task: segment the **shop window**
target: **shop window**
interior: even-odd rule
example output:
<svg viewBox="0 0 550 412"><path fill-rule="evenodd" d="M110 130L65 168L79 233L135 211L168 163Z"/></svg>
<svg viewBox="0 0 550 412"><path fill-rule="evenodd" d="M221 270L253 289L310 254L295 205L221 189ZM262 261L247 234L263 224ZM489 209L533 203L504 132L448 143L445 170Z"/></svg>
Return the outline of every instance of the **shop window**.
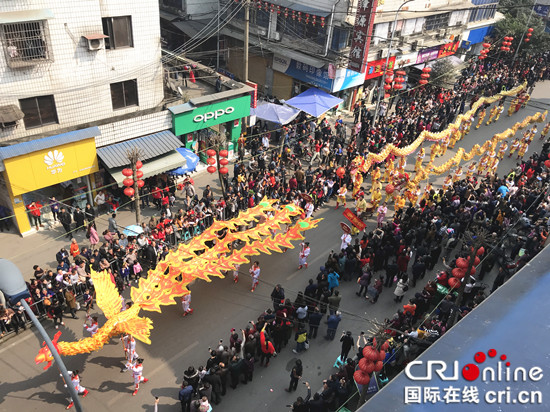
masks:
<svg viewBox="0 0 550 412"><path fill-rule="evenodd" d="M137 83L137 79L136 79L115 83L110 84L113 110L122 109L128 107L134 106L138 106L138 98Z"/></svg>
<svg viewBox="0 0 550 412"><path fill-rule="evenodd" d="M429 31L436 30L442 28L446 28L448 25L449 20L450 16L450 13L442 13L444 14L439 14L433 15L426 17L425 26L425 30Z"/></svg>
<svg viewBox="0 0 550 412"><path fill-rule="evenodd" d="M103 28L104 35L110 36L104 40L106 49L112 49L133 47L132 23L131 16L123 16L119 17L108 17L102 18Z"/></svg>
<svg viewBox="0 0 550 412"><path fill-rule="evenodd" d="M43 62L50 61L50 45L48 39L46 21L42 20L40 21L34 21L10 23L0 25L0 32L2 44L8 65L13 68L21 67L25 67Z"/></svg>
<svg viewBox="0 0 550 412"><path fill-rule="evenodd" d="M23 99L19 100L20 107L25 116L23 118L25 126L28 129L39 127L51 124L58 124L58 119L54 97L52 94L47 96L42 96Z"/></svg>

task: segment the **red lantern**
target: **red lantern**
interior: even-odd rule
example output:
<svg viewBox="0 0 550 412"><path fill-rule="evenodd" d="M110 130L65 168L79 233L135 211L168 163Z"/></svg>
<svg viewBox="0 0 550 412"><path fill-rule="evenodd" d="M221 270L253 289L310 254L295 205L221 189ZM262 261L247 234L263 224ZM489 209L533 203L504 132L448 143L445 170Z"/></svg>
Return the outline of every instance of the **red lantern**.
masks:
<svg viewBox="0 0 550 412"><path fill-rule="evenodd" d="M393 70L389 69L387 70L386 71L386 76L391 77L395 74L394 73Z"/></svg>
<svg viewBox="0 0 550 412"><path fill-rule="evenodd" d="M298 18L298 21L301 22L301 13L299 10L297 14Z"/></svg>
<svg viewBox="0 0 550 412"><path fill-rule="evenodd" d="M142 180L138 180L137 183L138 188L142 188L145 184L146 183Z"/></svg>
<svg viewBox="0 0 550 412"><path fill-rule="evenodd" d="M228 159L224 158L223 158L219 160L219 164L223 166L227 166L229 162Z"/></svg>
<svg viewBox="0 0 550 412"><path fill-rule="evenodd" d="M336 170L336 174L341 180L344 177L345 173L345 169L344 167L340 167Z"/></svg>
<svg viewBox="0 0 550 412"><path fill-rule="evenodd" d="M295 10L292 10L292 19L295 20L296 19L296 15Z"/></svg>
<svg viewBox="0 0 550 412"><path fill-rule="evenodd" d="M406 74L406 72L402 70L399 70L395 72L397 76L405 76Z"/></svg>
<svg viewBox="0 0 550 412"><path fill-rule="evenodd" d="M385 99L387 99L391 97L391 94L387 93L385 93L384 96Z"/></svg>
<svg viewBox="0 0 550 412"><path fill-rule="evenodd" d="M393 193L395 189L394 185L390 183L391 184L386 185L385 190L387 194L391 194Z"/></svg>
<svg viewBox="0 0 550 412"><path fill-rule="evenodd" d="M129 187L133 186L134 182L134 180L130 178L127 178L123 180L123 185Z"/></svg>
<svg viewBox="0 0 550 412"><path fill-rule="evenodd" d="M482 256L485 252L485 250L483 246L479 248L476 253L477 256Z"/></svg>
<svg viewBox="0 0 550 412"><path fill-rule="evenodd" d="M222 157L227 157L228 155L228 151L224 149L222 149L221 151L220 149L219 156Z"/></svg>
<svg viewBox="0 0 550 412"><path fill-rule="evenodd" d="M483 43L483 44L482 46L487 49L488 48L492 47L491 46L491 44L489 43Z"/></svg>
<svg viewBox="0 0 550 412"><path fill-rule="evenodd" d="M386 77L385 79L385 83L391 83L393 80L393 78L391 77Z"/></svg>
<svg viewBox="0 0 550 412"><path fill-rule="evenodd" d="M480 258L476 256L474 260L474 266L478 266L480 263Z"/></svg>
<svg viewBox="0 0 550 412"><path fill-rule="evenodd" d="M138 169L142 168L143 164L139 159L136 163L136 168Z"/></svg>
<svg viewBox="0 0 550 412"><path fill-rule="evenodd" d="M535 30L532 28L528 28L527 32L528 30L528 33L531 33Z"/></svg>
<svg viewBox="0 0 550 412"><path fill-rule="evenodd" d="M503 39L503 41L508 41L509 39L508 35L507 37L506 35Z"/></svg>
<svg viewBox="0 0 550 412"><path fill-rule="evenodd" d="M532 35L532 33L528 33L526 34L527 38L530 38Z"/></svg>
<svg viewBox="0 0 550 412"><path fill-rule="evenodd" d="M466 273L465 270L465 269L458 268L454 268L452 271L452 274L455 278L460 279L464 278Z"/></svg>
<svg viewBox="0 0 550 412"><path fill-rule="evenodd" d="M399 83L395 84L394 84L393 88L397 90L401 90L403 87L403 85Z"/></svg>
<svg viewBox="0 0 550 412"><path fill-rule="evenodd" d="M360 359L358 364L359 368L360 369L368 373L372 373L370 372L368 372L369 363L373 368L373 362L372 362L367 359L363 357L363 358Z"/></svg>
<svg viewBox="0 0 550 412"><path fill-rule="evenodd" d="M468 266L468 260L467 260L463 258L458 258L456 261L456 266L461 269L466 269Z"/></svg>
<svg viewBox="0 0 550 412"><path fill-rule="evenodd" d="M206 159L206 163L209 165L214 165L216 163L216 159L214 157L210 157Z"/></svg>
<svg viewBox="0 0 550 412"><path fill-rule="evenodd" d="M453 289L455 289L459 287L461 283L460 279L453 277L451 277L448 281L449 287Z"/></svg>
<svg viewBox="0 0 550 412"><path fill-rule="evenodd" d="M513 37L508 37L508 41L512 42L514 39Z"/></svg>
<svg viewBox="0 0 550 412"><path fill-rule="evenodd" d="M227 167L221 167L219 170L219 172L223 175L228 174L229 171Z"/></svg>
<svg viewBox="0 0 550 412"><path fill-rule="evenodd" d="M428 83L428 80L422 79L418 81L420 82L419 83L422 85L424 85Z"/></svg>
<svg viewBox="0 0 550 412"><path fill-rule="evenodd" d="M378 372L382 370L384 365L382 361L378 361L376 363L375 362L374 371Z"/></svg>
<svg viewBox="0 0 550 412"><path fill-rule="evenodd" d="M355 371L353 376L356 383L360 385L368 385L370 381L370 377L368 374L361 370L356 370L358 371Z"/></svg>
<svg viewBox="0 0 550 412"><path fill-rule="evenodd" d="M501 47L500 48L501 51L505 51L506 49L507 48L503 46Z"/></svg>
<svg viewBox="0 0 550 412"><path fill-rule="evenodd" d="M136 173L136 178L141 179L143 176L143 172L141 170L137 170Z"/></svg>
<svg viewBox="0 0 550 412"><path fill-rule="evenodd" d="M478 57L480 58L478 59L482 60L487 58L487 56L483 55L482 55Z"/></svg>
<svg viewBox="0 0 550 412"><path fill-rule="evenodd" d="M321 17L321 27L323 27L324 29L325 23L325 17Z"/></svg>
<svg viewBox="0 0 550 412"><path fill-rule="evenodd" d="M422 72L427 73L429 73L433 70L429 67L424 67L422 70Z"/></svg>
<svg viewBox="0 0 550 412"><path fill-rule="evenodd" d="M211 174L216 172L217 168L216 170L216 167L212 166L208 166L207 169L208 173L212 173Z"/></svg>
<svg viewBox="0 0 550 412"><path fill-rule="evenodd" d="M206 153L208 157L212 157L216 155L216 151L213 149L208 149L206 152Z"/></svg>
<svg viewBox="0 0 550 412"><path fill-rule="evenodd" d="M546 160L544 163L546 167L550 168L550 160Z"/></svg>
<svg viewBox="0 0 550 412"><path fill-rule="evenodd" d="M381 345L381 349L384 351L387 351L389 348L389 342L387 341L385 342Z"/></svg>
<svg viewBox="0 0 550 412"><path fill-rule="evenodd" d="M135 192L133 188L131 187L126 187L124 190L124 194L129 197L131 197L133 196Z"/></svg>
<svg viewBox="0 0 550 412"><path fill-rule="evenodd" d="M123 175L128 177L133 175L133 173L132 169L128 168L126 168L122 170L122 173Z"/></svg>
<svg viewBox="0 0 550 412"><path fill-rule="evenodd" d="M386 352L383 350L382 349L379 353L379 361L384 361L386 356Z"/></svg>
<svg viewBox="0 0 550 412"><path fill-rule="evenodd" d="M281 13L281 9L279 5L277 7L277 14L280 15Z"/></svg>
<svg viewBox="0 0 550 412"><path fill-rule="evenodd" d="M384 84L384 89L388 91L391 90L392 86L390 84L386 84L385 86Z"/></svg>
<svg viewBox="0 0 550 412"><path fill-rule="evenodd" d="M399 76L395 78L395 82L400 83L404 83L405 81L404 77Z"/></svg>
<svg viewBox="0 0 550 412"><path fill-rule="evenodd" d="M430 74L428 73L422 73L421 76L422 79L426 79L430 78Z"/></svg>

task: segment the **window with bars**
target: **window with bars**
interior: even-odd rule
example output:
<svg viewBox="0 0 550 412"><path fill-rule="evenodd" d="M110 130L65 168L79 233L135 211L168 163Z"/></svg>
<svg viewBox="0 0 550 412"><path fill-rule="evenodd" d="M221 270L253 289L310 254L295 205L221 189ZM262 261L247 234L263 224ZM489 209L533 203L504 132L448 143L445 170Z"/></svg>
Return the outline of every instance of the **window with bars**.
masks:
<svg viewBox="0 0 550 412"><path fill-rule="evenodd" d="M15 23L8 23L0 25L0 32L2 44L8 65L13 68L21 67L25 67L43 62L46 62L51 60L46 21L41 19L40 21L19 22Z"/></svg>
<svg viewBox="0 0 550 412"><path fill-rule="evenodd" d="M23 99L19 100L20 107L25 116L23 118L25 126L28 129L40 127L51 124L58 124L58 119L54 96L52 95L48 95L44 96L41 96Z"/></svg>
<svg viewBox="0 0 550 412"><path fill-rule="evenodd" d="M427 17L426 16L425 26L425 30L429 31L447 27L449 22L450 14L451 13L444 13L442 14L431 15Z"/></svg>
<svg viewBox="0 0 550 412"><path fill-rule="evenodd" d="M133 47L132 23L131 16L121 16L119 17L108 17L102 18L103 30L104 34L109 37L105 39L105 45L106 49L112 49Z"/></svg>
<svg viewBox="0 0 550 412"><path fill-rule="evenodd" d="M138 98L137 83L137 79L136 79L115 83L110 84L113 110L121 109L132 106L138 106Z"/></svg>

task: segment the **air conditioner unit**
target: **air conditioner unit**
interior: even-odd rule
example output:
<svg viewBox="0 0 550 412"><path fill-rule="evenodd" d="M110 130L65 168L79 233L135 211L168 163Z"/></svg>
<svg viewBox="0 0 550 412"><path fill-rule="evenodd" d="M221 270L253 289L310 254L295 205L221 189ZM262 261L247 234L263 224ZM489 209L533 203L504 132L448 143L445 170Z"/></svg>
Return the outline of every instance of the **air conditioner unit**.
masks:
<svg viewBox="0 0 550 412"><path fill-rule="evenodd" d="M259 27L250 27L250 34L253 35L266 36L267 32L266 29Z"/></svg>
<svg viewBox="0 0 550 412"><path fill-rule="evenodd" d="M424 45L424 39L419 39L417 40L416 41L416 49L419 49L423 47Z"/></svg>
<svg viewBox="0 0 550 412"><path fill-rule="evenodd" d="M88 50L93 51L95 51L100 50L105 48L105 38L106 38L110 37L103 34L93 34L89 35L82 36L84 37L86 41L88 46Z"/></svg>
<svg viewBox="0 0 550 412"><path fill-rule="evenodd" d="M271 34L271 40L276 41L281 41L281 33L279 32L274 32L272 33Z"/></svg>
<svg viewBox="0 0 550 412"><path fill-rule="evenodd" d="M378 52L378 59L382 59L387 57L388 55L388 49L383 49Z"/></svg>
<svg viewBox="0 0 550 412"><path fill-rule="evenodd" d="M446 29L439 29L437 33L437 37L439 38L443 38L445 37L447 32L446 33Z"/></svg>

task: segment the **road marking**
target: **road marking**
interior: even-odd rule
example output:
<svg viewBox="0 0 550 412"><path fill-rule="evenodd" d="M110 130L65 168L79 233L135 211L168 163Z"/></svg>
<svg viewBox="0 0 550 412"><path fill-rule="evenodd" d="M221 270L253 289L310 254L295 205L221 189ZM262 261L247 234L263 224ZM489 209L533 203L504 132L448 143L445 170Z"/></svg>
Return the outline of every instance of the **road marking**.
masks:
<svg viewBox="0 0 550 412"><path fill-rule="evenodd" d="M179 358L199 345L199 341L195 341L195 342L188 346L183 350L175 355L165 362L161 363L158 367L154 369L149 373L145 374L148 376L153 376L161 370L166 368L166 364L172 364ZM118 393L120 394L113 396L107 404L110 406L117 402L121 398L128 395L128 393Z"/></svg>

